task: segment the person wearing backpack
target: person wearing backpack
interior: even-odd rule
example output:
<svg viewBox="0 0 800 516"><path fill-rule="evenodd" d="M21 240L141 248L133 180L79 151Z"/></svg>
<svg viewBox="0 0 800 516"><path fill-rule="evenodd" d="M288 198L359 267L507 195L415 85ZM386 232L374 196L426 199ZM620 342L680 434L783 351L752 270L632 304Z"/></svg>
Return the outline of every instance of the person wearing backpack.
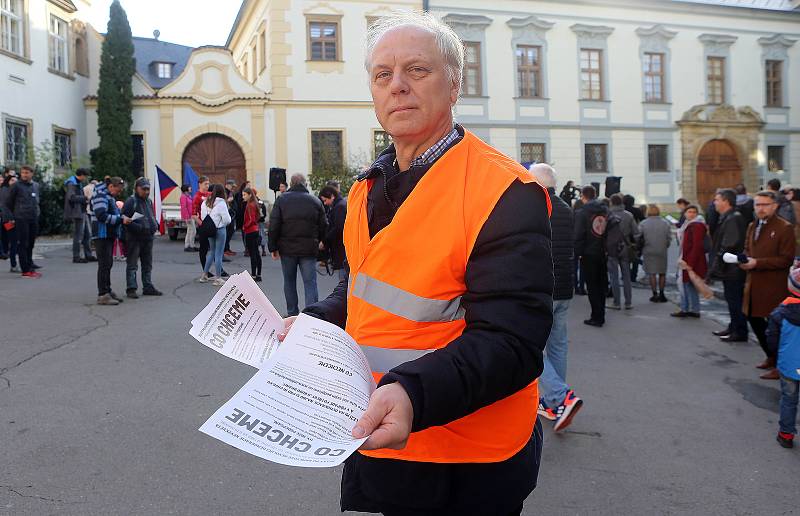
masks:
<svg viewBox="0 0 800 516"><path fill-rule="evenodd" d="M622 278L625 302L625 309L632 309L632 290L630 268L631 259L635 259L635 253L634 242L639 238L639 231L633 215L625 210L623 196L618 193L610 196L610 208L606 230L605 248L608 257L607 264L613 298L613 303L607 307L616 310L621 310L620 287L619 281L621 273Z"/></svg>
<svg viewBox="0 0 800 516"><path fill-rule="evenodd" d="M589 326L602 327L605 322L605 305L607 282L607 273L605 243L605 237L608 213L608 209L596 199L596 192L593 186L587 185L582 188L581 195L582 207L575 213L575 256L580 258L580 265L582 274L587 286L588 296L591 307L591 317L583 322Z"/></svg>

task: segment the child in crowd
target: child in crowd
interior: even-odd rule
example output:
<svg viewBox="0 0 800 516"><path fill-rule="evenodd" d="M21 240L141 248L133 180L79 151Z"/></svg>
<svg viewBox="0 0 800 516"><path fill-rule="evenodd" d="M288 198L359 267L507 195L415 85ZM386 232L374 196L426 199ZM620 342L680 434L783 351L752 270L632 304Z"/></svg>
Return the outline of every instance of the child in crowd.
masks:
<svg viewBox="0 0 800 516"><path fill-rule="evenodd" d="M792 448L794 437L797 432L796 423L798 407L798 395L800 387L800 261L795 261L788 278L788 289L792 296L787 298L770 314L768 326L766 333L768 350L772 355L777 354L777 368L780 374L781 389L779 431L776 439L783 448Z"/></svg>

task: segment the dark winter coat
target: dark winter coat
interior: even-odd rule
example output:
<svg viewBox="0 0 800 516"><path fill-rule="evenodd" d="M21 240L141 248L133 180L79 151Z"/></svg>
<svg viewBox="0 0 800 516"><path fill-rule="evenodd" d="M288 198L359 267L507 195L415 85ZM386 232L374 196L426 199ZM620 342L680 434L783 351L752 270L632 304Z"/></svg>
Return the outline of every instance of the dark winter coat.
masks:
<svg viewBox="0 0 800 516"><path fill-rule="evenodd" d="M758 221L751 223L747 231L744 252L747 256L757 260L756 268L747 271L742 310L745 314L755 317L766 317L788 296L787 281L789 270L794 260L795 244L793 225L774 214L761 228L758 240L753 240Z"/></svg>
<svg viewBox="0 0 800 516"><path fill-rule="evenodd" d="M11 187L5 202L6 208L15 220L24 221L38 221L40 214L40 203L39 186L36 181L26 182L19 180Z"/></svg>
<svg viewBox="0 0 800 516"><path fill-rule="evenodd" d="M742 216L735 209L731 209L727 212L719 216L717 228L712 237L712 248L710 258L710 266L709 275L712 279L723 280L731 280L744 279L745 274L738 264L728 264L723 261L722 255L727 252L737 255L743 253L745 240L745 226Z"/></svg>
<svg viewBox="0 0 800 516"><path fill-rule="evenodd" d="M573 298L574 284L574 276L575 271L574 262L574 215L573 211L562 198L556 195L554 188L547 188L551 201L552 209L550 219L552 235L552 249L554 280L553 300L565 300Z"/></svg>
<svg viewBox="0 0 800 516"><path fill-rule="evenodd" d="M343 232L347 209L347 200L338 196L330 208L329 221L329 225L324 240L325 246L329 250L334 270L338 270L343 268L345 259L345 249L343 239Z"/></svg>
<svg viewBox="0 0 800 516"><path fill-rule="evenodd" d="M582 206L575 214L575 256L581 256L596 257L600 258L605 257L605 250L604 239L608 213L608 208L595 199Z"/></svg>
<svg viewBox="0 0 800 516"><path fill-rule="evenodd" d="M795 211L791 201L786 198L783 194L778 194L778 202L779 206L777 211L777 215L792 224L796 223Z"/></svg>
<svg viewBox="0 0 800 516"><path fill-rule="evenodd" d="M4 222L8 221L13 220L13 215L8 209L6 205L6 200L10 192L10 186L0 186L0 222Z"/></svg>
<svg viewBox="0 0 800 516"><path fill-rule="evenodd" d="M73 175L65 181L64 186L65 190L64 207L64 220L73 220L82 219L86 212L86 208L88 201L84 194L83 188L80 181Z"/></svg>
<svg viewBox="0 0 800 516"><path fill-rule="evenodd" d="M155 232L160 228L154 216L153 202L148 198L142 198L134 194L127 199L122 209L122 214L130 218L136 213L140 213L144 216L129 223L125 229L125 237L126 241L146 241L153 240Z"/></svg>
<svg viewBox="0 0 800 516"><path fill-rule="evenodd" d="M268 248L270 252L279 251L280 255L291 256L317 256L319 249L319 242L324 239L327 226L327 222L323 206L320 200L309 193L303 185L295 185L290 188L276 200L270 216L270 223L268 235Z"/></svg>

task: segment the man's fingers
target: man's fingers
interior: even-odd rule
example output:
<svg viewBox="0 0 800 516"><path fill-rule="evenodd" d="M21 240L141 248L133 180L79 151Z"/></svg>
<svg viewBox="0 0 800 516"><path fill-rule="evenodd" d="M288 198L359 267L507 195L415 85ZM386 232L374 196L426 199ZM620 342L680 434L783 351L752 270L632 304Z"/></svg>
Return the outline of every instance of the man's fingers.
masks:
<svg viewBox="0 0 800 516"><path fill-rule="evenodd" d="M386 407L381 402L380 406L377 406L371 401L366 412L361 417L352 431L353 437L359 439L367 436L373 433L381 422L387 413Z"/></svg>
<svg viewBox="0 0 800 516"><path fill-rule="evenodd" d="M407 441L400 442L398 443L394 434L391 430L391 426L383 425L375 430L360 448L364 450L369 450L385 448L396 449L401 449L405 447Z"/></svg>
<svg viewBox="0 0 800 516"><path fill-rule="evenodd" d="M277 335L279 342L283 342L287 335L291 327L296 320L297 316L293 316L284 319L284 325L285 323L284 330Z"/></svg>

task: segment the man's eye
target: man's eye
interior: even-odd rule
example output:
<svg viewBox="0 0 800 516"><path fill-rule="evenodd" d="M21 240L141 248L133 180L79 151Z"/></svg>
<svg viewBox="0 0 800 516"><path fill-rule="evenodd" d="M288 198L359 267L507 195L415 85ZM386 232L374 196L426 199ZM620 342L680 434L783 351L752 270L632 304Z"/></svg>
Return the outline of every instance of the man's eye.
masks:
<svg viewBox="0 0 800 516"><path fill-rule="evenodd" d="M377 80L381 80L386 78L390 76L389 72L385 71L378 73L375 78Z"/></svg>

